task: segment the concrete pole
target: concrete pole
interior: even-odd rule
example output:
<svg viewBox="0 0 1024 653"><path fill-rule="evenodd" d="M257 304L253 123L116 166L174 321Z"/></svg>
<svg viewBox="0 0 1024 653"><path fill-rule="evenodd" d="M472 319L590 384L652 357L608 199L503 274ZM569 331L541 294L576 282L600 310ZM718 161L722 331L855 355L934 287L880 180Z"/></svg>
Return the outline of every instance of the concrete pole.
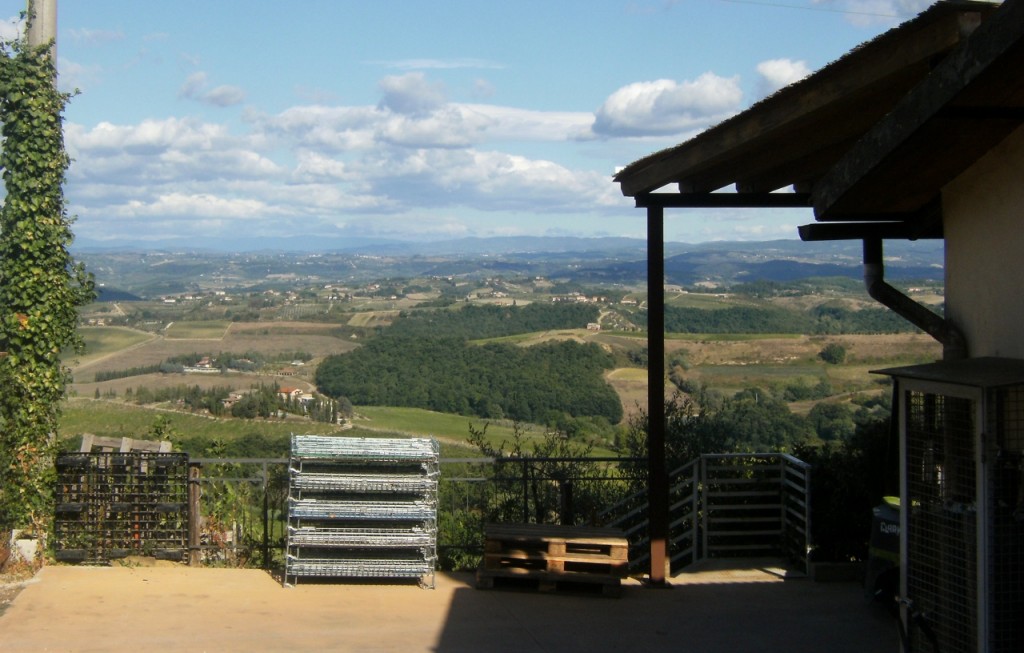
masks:
<svg viewBox="0 0 1024 653"><path fill-rule="evenodd" d="M27 14L29 18L29 26L27 34L27 38L29 46L40 46L52 42L51 56L56 60L57 14L57 0L27 0Z"/></svg>

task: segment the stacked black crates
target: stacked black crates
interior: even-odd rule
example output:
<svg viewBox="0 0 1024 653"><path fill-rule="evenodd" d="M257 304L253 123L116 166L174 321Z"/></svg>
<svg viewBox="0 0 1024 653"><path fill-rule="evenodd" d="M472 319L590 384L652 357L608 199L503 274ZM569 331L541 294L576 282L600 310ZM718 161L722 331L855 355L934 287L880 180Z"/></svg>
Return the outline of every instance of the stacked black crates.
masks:
<svg viewBox="0 0 1024 653"><path fill-rule="evenodd" d="M439 454L437 441L432 439L398 439L352 438L300 435L293 436L290 462L289 515L285 577L285 584L295 584L302 577L419 579L421 585L432 587L436 562L436 525Z"/></svg>
<svg viewBox="0 0 1024 653"><path fill-rule="evenodd" d="M55 558L59 561L102 564L131 555L148 556L171 560L182 560L187 550L189 517L188 494L188 454L177 453L133 452L68 453L58 457L56 463L57 480L54 537Z"/></svg>

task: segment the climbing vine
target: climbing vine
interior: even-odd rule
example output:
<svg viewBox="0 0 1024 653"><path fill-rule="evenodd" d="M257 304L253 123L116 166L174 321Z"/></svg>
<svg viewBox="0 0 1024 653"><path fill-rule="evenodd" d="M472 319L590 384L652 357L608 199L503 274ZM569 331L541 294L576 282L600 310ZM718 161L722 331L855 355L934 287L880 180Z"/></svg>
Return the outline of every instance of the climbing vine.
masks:
<svg viewBox="0 0 1024 653"><path fill-rule="evenodd" d="M32 47L23 39L0 43L0 122L2 126L2 149L0 163L6 194L0 214L0 527L29 527L44 533L52 511L53 459L57 421L69 373L60 360L62 352L70 348L81 350L81 341L76 331L78 307L94 299L94 283L82 264L75 262L68 249L73 238L65 206L62 188L70 161L63 144L62 114L69 96L55 89L55 66L48 46Z"/></svg>

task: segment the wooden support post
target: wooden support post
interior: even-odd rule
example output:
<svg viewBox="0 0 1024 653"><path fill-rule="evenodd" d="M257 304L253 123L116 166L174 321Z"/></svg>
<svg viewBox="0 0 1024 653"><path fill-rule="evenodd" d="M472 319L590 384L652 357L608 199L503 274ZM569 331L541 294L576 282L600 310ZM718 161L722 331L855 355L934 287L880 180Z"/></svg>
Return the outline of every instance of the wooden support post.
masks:
<svg viewBox="0 0 1024 653"><path fill-rule="evenodd" d="M664 275L664 211L662 207L651 206L647 208L647 243L648 371L648 481L649 505L650 559L649 579L652 586L666 586L666 564L668 556L669 516L669 488L665 450L665 406Z"/></svg>
<svg viewBox="0 0 1024 653"><path fill-rule="evenodd" d="M190 462L188 468L188 566L200 566L201 562L200 538L201 522L201 510L200 505L201 489L200 485L201 471L201 464Z"/></svg>
<svg viewBox="0 0 1024 653"><path fill-rule="evenodd" d="M267 463L264 462L262 468L263 511L263 536L262 540L263 550L263 569L269 571L270 569L269 523L269 483Z"/></svg>

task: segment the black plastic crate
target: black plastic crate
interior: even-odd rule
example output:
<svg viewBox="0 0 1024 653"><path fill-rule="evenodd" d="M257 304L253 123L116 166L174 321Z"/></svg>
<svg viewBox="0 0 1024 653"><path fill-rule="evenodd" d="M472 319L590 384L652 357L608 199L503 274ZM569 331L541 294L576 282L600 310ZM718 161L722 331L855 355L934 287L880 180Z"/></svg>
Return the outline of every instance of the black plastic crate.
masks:
<svg viewBox="0 0 1024 653"><path fill-rule="evenodd" d="M131 555L155 555L158 551L162 559L181 560L188 541L188 454L175 453L136 452L62 454L56 461L56 502L54 535L55 557L64 562L104 563Z"/></svg>

